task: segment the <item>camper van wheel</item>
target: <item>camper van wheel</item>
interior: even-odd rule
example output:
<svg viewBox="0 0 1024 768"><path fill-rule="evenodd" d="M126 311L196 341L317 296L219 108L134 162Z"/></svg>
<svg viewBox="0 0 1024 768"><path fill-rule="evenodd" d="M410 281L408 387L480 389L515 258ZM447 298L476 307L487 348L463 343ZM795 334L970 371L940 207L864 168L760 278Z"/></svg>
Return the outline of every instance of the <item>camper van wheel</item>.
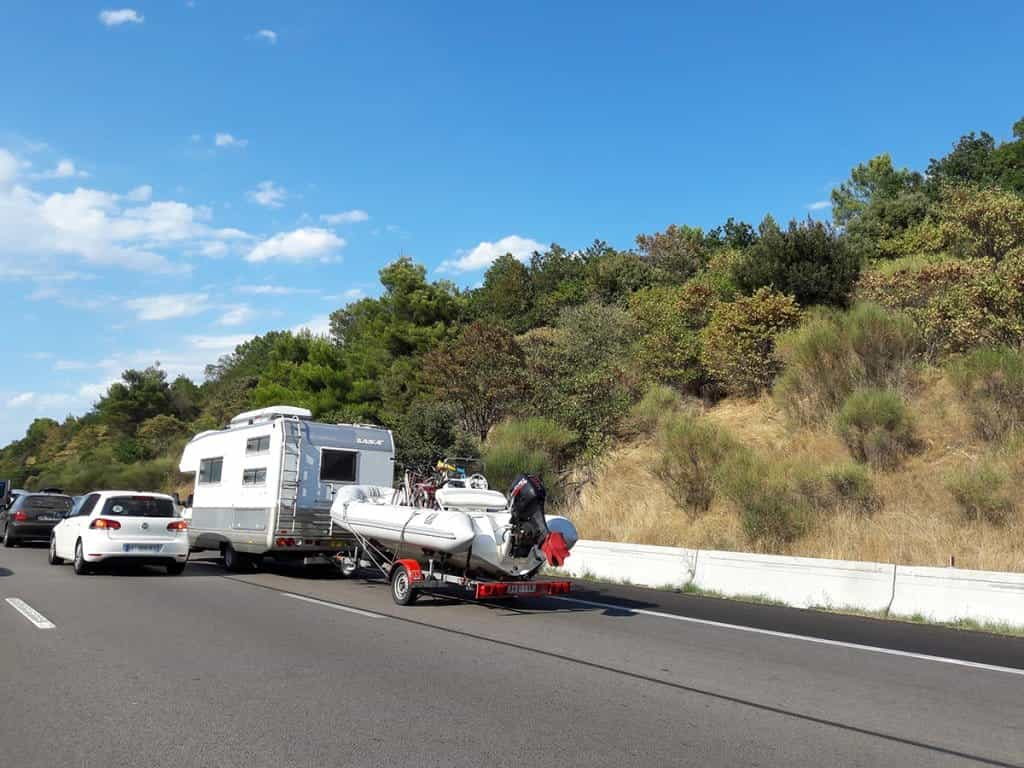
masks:
<svg viewBox="0 0 1024 768"><path fill-rule="evenodd" d="M232 572L245 572L251 569L251 561L247 555L235 551L231 544L225 544L223 548L223 555L225 568Z"/></svg>
<svg viewBox="0 0 1024 768"><path fill-rule="evenodd" d="M412 587L412 580L408 568L404 565L397 565L394 570L391 580L391 591L394 602L399 605L406 606L412 604L416 599L418 595L416 590Z"/></svg>

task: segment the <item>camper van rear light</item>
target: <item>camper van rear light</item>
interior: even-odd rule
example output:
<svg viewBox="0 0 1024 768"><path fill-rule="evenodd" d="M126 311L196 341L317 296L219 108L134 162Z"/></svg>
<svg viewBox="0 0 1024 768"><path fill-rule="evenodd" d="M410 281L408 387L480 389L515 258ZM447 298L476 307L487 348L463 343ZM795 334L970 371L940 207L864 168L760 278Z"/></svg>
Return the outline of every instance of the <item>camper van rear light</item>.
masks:
<svg viewBox="0 0 1024 768"><path fill-rule="evenodd" d="M182 532L187 530L188 526L187 521L183 520L175 520L167 525L167 531L173 531Z"/></svg>
<svg viewBox="0 0 1024 768"><path fill-rule="evenodd" d="M88 526L91 529L120 530L121 526L120 522L111 519L101 518L97 518Z"/></svg>
<svg viewBox="0 0 1024 768"><path fill-rule="evenodd" d="M292 538L278 538L275 542L276 546L280 547L291 546L296 546L296 540ZM298 542L301 543L301 540Z"/></svg>

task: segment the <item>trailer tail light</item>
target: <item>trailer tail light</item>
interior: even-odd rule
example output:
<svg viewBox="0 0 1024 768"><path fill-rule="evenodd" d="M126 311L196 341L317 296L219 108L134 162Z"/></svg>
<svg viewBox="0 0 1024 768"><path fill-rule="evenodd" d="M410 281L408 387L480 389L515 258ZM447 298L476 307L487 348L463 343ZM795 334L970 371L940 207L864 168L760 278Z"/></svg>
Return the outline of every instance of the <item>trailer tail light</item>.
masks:
<svg viewBox="0 0 1024 768"><path fill-rule="evenodd" d="M276 546L281 547L288 547L296 545L296 540L293 538L277 538L275 542Z"/></svg>
<svg viewBox="0 0 1024 768"><path fill-rule="evenodd" d="M122 527L119 521L103 518L96 518L89 526L90 529L118 530Z"/></svg>
<svg viewBox="0 0 1024 768"><path fill-rule="evenodd" d="M188 526L187 521L183 520L175 520L167 525L167 531L183 532L187 530Z"/></svg>
<svg viewBox="0 0 1024 768"><path fill-rule="evenodd" d="M28 515L23 511L15 512L12 519L18 522L23 522L28 520Z"/></svg>
<svg viewBox="0 0 1024 768"><path fill-rule="evenodd" d="M508 597L518 595L534 596L568 594L570 590L571 583L567 581L553 581L549 582L495 582L491 583L483 582L476 585L475 595L476 599Z"/></svg>

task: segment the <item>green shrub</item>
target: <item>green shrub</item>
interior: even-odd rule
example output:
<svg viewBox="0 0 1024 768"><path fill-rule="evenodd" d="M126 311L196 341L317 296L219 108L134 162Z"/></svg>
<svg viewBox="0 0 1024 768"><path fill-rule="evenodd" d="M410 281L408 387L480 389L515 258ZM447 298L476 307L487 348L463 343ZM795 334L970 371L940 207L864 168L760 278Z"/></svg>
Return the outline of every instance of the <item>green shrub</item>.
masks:
<svg viewBox="0 0 1024 768"><path fill-rule="evenodd" d="M919 447L910 413L898 394L890 390L871 388L863 388L855 391L844 401L836 420L837 431L855 458L881 469L893 469Z"/></svg>
<svg viewBox="0 0 1024 768"><path fill-rule="evenodd" d="M653 433L663 419L677 412L682 408L684 401L679 392L672 388L659 384L654 384L649 387L643 397L632 407L627 422L628 429L636 433Z"/></svg>
<svg viewBox="0 0 1024 768"><path fill-rule="evenodd" d="M568 448L577 440L575 433L553 421L540 417L531 417L523 419L511 419L495 426L489 434L483 450L483 458L488 479L494 488L506 490L519 473L540 474L547 486L550 497L556 502L560 496L559 474L568 456Z"/></svg>
<svg viewBox="0 0 1024 768"><path fill-rule="evenodd" d="M749 297L741 297L732 302L720 304L715 308L703 335L702 359L705 367L719 388L727 394L752 395L769 386L783 366L776 353L775 340L779 334L794 327L799 320L800 312L796 302L790 297L762 288Z"/></svg>
<svg viewBox="0 0 1024 768"><path fill-rule="evenodd" d="M733 439L718 426L700 416L684 413L678 413L662 421L658 436L661 456L654 469L655 474L665 485L670 494L682 507L695 514L706 511L710 507L715 495L715 474L719 465L729 453L744 450Z"/></svg>
<svg viewBox="0 0 1024 768"><path fill-rule="evenodd" d="M883 270L871 270L862 276L857 291L859 299L876 303L890 309L905 311L917 326L926 354L931 357L968 351L976 347L1015 343L1024 333L1024 267L1020 258L1010 254L999 263L988 259L928 261L920 259L902 260L898 269L893 264Z"/></svg>
<svg viewBox="0 0 1024 768"><path fill-rule="evenodd" d="M949 368L950 377L962 397L965 406L972 418L975 430L980 437L987 440L995 440L1004 438L1024 425L1024 353L1015 349L1001 347L977 350L952 362Z"/></svg>
<svg viewBox="0 0 1024 768"><path fill-rule="evenodd" d="M792 296L803 306L822 304L842 306L846 304L860 270L860 256L850 246L829 224L808 219L802 222L792 221L784 232L769 216L760 226L758 239L748 248L734 270L736 282L743 291L750 292L767 287Z"/></svg>
<svg viewBox="0 0 1024 768"><path fill-rule="evenodd" d="M912 320L903 313L891 312L877 305L862 302L847 312L817 310L799 328L782 335L777 342L778 353L787 366L774 387L776 400L787 415L802 423L817 422L833 414L851 392L862 386L899 387L907 377L919 347L917 330Z"/></svg>
<svg viewBox="0 0 1024 768"><path fill-rule="evenodd" d="M742 528L749 540L769 550L775 549L798 538L807 530L811 517L811 509L807 499L795 490L785 464L765 462L750 451L739 450L730 452L716 471L716 483L738 509Z"/></svg>
<svg viewBox="0 0 1024 768"><path fill-rule="evenodd" d="M975 466L962 469L951 476L946 484L958 505L964 518L970 521L984 521L998 525L1005 524L1016 512L1016 508L1007 491L1009 480L1007 472L988 461L984 461Z"/></svg>
<svg viewBox="0 0 1024 768"><path fill-rule="evenodd" d="M831 489L837 502L854 511L865 514L871 514L881 508L881 500L876 491L874 485L868 472L863 466L853 464L830 467L825 471L825 478Z"/></svg>
<svg viewBox="0 0 1024 768"><path fill-rule="evenodd" d="M706 375L701 362L701 341L700 330L707 322L712 308L717 301L712 287L693 281L682 286L648 288L630 296L628 310L640 332L631 355L649 380L666 383L696 392L705 384Z"/></svg>

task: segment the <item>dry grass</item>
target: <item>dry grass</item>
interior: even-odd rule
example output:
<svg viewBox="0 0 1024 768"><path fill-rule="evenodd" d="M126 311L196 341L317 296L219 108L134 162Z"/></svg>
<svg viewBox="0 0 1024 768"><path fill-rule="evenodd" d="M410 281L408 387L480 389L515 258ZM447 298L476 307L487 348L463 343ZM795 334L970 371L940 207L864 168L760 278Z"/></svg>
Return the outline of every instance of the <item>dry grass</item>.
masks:
<svg viewBox="0 0 1024 768"><path fill-rule="evenodd" d="M910 401L924 448L895 472L871 472L882 506L871 516L844 511L818 514L806 535L773 551L781 554L944 567L954 555L957 567L989 570L1024 571L1024 520L1019 512L1003 526L965 521L945 482L953 472L976 463L988 450L972 433L971 421L950 384L937 371L925 371ZM717 498L708 512L693 519L673 501L652 471L658 456L652 440L643 438L609 455L569 512L585 538L700 548L748 551L755 549L744 536L736 511L725 501ZM763 455L821 467L850 461L849 452L829 429L792 429L769 398L755 400L729 400L707 410L706 415ZM1024 472L1020 451L1007 450L1000 458L1020 480ZM1011 494L1018 510L1024 510L1024 482L1012 482Z"/></svg>

